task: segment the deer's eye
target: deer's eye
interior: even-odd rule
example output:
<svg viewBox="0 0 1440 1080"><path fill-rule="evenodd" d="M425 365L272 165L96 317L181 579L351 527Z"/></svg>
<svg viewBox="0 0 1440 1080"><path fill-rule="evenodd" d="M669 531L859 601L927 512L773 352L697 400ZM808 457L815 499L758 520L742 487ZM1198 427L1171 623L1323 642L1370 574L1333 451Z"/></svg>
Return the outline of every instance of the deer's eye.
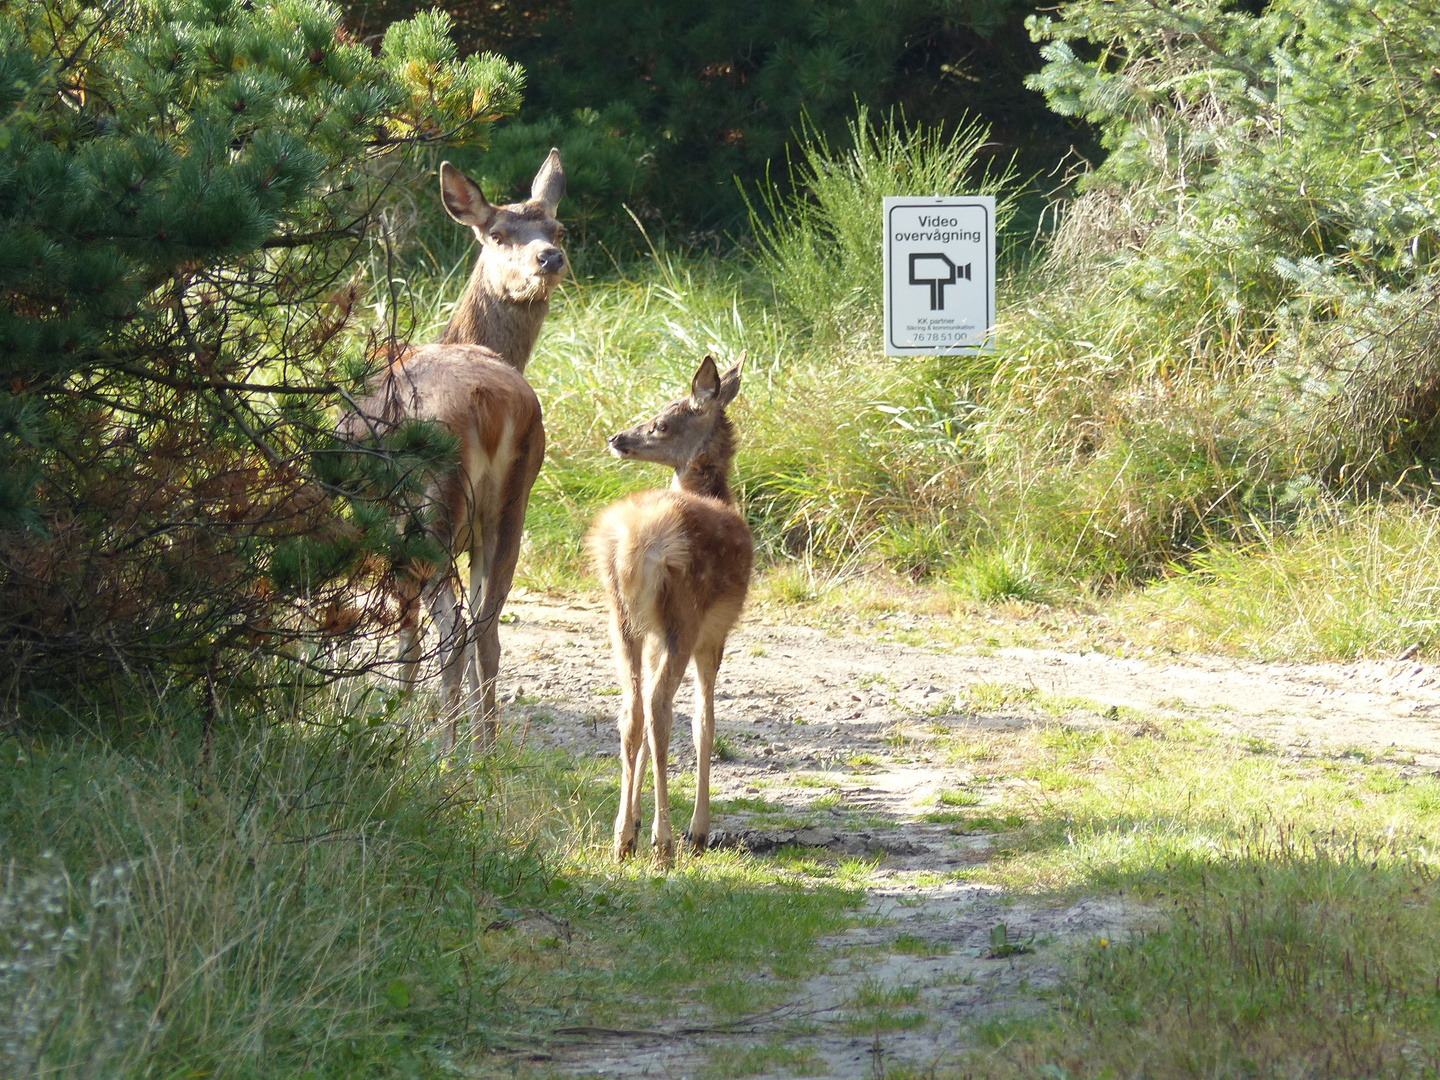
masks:
<svg viewBox="0 0 1440 1080"><path fill-rule="evenodd" d="M659 421L654 424L654 432L662 435L666 433L668 429L668 425L664 421Z"/></svg>
<svg viewBox="0 0 1440 1080"><path fill-rule="evenodd" d="M490 239L496 243L503 243L505 238L503 233L498 231L490 232Z"/></svg>

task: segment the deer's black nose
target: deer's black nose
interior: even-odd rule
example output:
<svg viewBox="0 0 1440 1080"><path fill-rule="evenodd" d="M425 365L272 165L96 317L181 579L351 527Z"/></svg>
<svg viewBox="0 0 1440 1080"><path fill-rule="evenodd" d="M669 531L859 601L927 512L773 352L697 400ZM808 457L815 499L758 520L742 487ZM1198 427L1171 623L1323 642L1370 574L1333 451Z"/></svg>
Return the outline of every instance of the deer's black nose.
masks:
<svg viewBox="0 0 1440 1080"><path fill-rule="evenodd" d="M617 434L610 436L608 440L608 444L613 447L616 446L618 441L621 437L621 435L617 433Z"/></svg>
<svg viewBox="0 0 1440 1080"><path fill-rule="evenodd" d="M540 268L545 273L557 273L565 268L565 256L560 248L544 248L537 257Z"/></svg>

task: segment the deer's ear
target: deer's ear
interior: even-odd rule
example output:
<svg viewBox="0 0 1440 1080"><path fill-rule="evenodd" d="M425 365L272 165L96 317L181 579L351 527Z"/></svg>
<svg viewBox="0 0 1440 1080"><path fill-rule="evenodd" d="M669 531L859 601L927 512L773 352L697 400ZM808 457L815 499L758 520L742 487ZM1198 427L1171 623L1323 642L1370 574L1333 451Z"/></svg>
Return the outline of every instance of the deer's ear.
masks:
<svg viewBox="0 0 1440 1080"><path fill-rule="evenodd" d="M476 183L447 161L440 165L440 183L442 204L449 215L460 224L482 230L488 226L495 212Z"/></svg>
<svg viewBox="0 0 1440 1080"><path fill-rule="evenodd" d="M721 407L727 406L737 397L741 387L742 371L749 351L743 351L733 367L720 376L720 381L718 397Z"/></svg>
<svg viewBox="0 0 1440 1080"><path fill-rule="evenodd" d="M692 380L691 399L693 406L705 407L715 400L720 391L720 379L717 368L712 357L706 354Z"/></svg>
<svg viewBox="0 0 1440 1080"><path fill-rule="evenodd" d="M559 150L553 147L532 181L531 200L541 202L549 216L554 217L559 203L566 190L566 181Z"/></svg>

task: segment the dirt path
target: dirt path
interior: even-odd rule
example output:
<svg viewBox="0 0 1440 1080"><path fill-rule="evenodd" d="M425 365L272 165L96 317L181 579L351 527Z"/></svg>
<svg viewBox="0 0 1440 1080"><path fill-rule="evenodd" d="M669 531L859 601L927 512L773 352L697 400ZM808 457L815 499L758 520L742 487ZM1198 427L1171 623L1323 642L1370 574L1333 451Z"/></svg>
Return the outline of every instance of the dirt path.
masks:
<svg viewBox="0 0 1440 1080"><path fill-rule="evenodd" d="M986 651L932 649L751 619L731 639L717 697L717 749L712 790L715 800L749 799L746 810L716 815L717 842L763 851L791 843L884 860L870 879L864 925L821 944L835 955L828 973L807 983L785 1007L728 1036L587 1035L554 1048L557 1071L584 1076L694 1076L718 1053L762 1044L786 1031L786 1046L808 1054L811 1074L850 1078L878 1076L891 1063L928 1069L954 1054L961 1021L982 1020L991 1011L1043 1006L1037 994L1058 981L1067 942L1123 934L1147 918L1115 898L1090 898L1060 909L1011 901L992 887L946 880L946 872L984 859L989 837L920 821L939 793L964 780L963 770L926 751L923 730L947 719L979 727L1034 724L1036 702L1087 709L1091 723L1136 723L1134 714L1201 719L1210 726L1301 753L1399 748L1424 769L1440 768L1440 669L1412 661L1261 665L1210 658L1123 659L1107 655L1013 648ZM596 604L521 596L509 604L502 678L509 727L521 726L527 738L578 752L614 757L616 689L602 609ZM677 772L691 769L688 683L679 698L673 755ZM892 1030L865 1032L863 1018L888 1010ZM1003 940L1024 943L1028 951L997 950L997 925ZM843 783L843 806L817 802ZM905 1011L932 1019L905 1031ZM990 701L978 716L960 704Z"/></svg>

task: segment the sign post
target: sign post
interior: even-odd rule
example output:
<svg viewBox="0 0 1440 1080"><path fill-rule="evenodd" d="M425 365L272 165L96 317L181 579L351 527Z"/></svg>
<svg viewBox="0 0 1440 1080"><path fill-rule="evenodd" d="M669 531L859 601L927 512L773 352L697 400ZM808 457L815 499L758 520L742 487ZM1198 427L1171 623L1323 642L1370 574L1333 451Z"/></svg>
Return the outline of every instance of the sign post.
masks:
<svg viewBox="0 0 1440 1080"><path fill-rule="evenodd" d="M885 354L890 355L944 355L990 349L995 321L995 201L993 196L903 197L884 198L884 268Z"/></svg>

